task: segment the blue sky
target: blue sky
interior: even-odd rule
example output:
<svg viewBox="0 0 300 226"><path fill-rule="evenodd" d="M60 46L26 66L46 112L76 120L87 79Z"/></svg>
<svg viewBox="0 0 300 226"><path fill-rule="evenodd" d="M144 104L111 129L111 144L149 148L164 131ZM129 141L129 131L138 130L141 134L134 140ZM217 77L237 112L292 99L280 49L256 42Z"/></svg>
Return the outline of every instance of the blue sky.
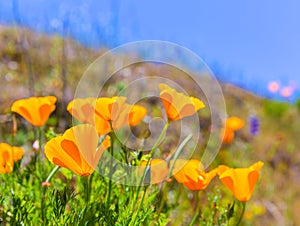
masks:
<svg viewBox="0 0 300 226"><path fill-rule="evenodd" d="M54 32L60 30L60 23L64 18L68 17L71 35L78 40L87 45L98 45L103 42L111 46L137 40L152 39L171 41L189 48L205 60L217 74L221 74L221 80L230 81L259 93L265 93L267 83L271 80L278 80L284 87L294 81L300 86L300 74L299 70L300 54L300 0L279 0L275 1L267 0L254 0L248 1L232 0L222 1L212 0L208 1L198 0L174 1L166 0L162 1L154 0L150 1L130 0L125 1L117 0L66 0L62 1L54 0L50 1L40 0L19 0L19 12L21 23L41 31ZM0 22L13 23L12 5L10 1L0 1Z"/></svg>

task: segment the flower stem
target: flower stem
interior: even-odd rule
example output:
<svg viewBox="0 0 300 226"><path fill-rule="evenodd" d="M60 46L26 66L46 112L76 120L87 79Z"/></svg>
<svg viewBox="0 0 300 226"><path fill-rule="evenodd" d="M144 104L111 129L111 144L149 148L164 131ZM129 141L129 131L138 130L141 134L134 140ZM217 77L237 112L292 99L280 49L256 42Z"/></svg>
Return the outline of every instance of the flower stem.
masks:
<svg viewBox="0 0 300 226"><path fill-rule="evenodd" d="M166 200L167 198L166 196L168 191L168 187L166 182L164 182L162 190L162 194L161 194L162 196L160 204L158 210L158 214L157 219L158 219L163 208Z"/></svg>
<svg viewBox="0 0 300 226"><path fill-rule="evenodd" d="M85 202L86 206L88 204L90 200L91 186L92 179L92 175L88 176L86 176L81 179L83 179L84 189L84 194Z"/></svg>
<svg viewBox="0 0 300 226"><path fill-rule="evenodd" d="M237 226L239 226L241 222L245 211L246 203L247 202L242 202L242 211L240 215L239 219L236 225Z"/></svg>
<svg viewBox="0 0 300 226"><path fill-rule="evenodd" d="M140 190L143 182L145 178L148 167L148 166L153 155L157 147L160 143L168 128L171 122L167 121L157 140L150 151L149 156L150 156L147 161L145 167L143 171L143 174L138 186L135 199L134 200L132 203L133 204L132 207L133 209L133 206L137 201ZM147 187L146 188L147 190Z"/></svg>
<svg viewBox="0 0 300 226"><path fill-rule="evenodd" d="M196 209L193 217L189 225L189 226L193 226L194 225L196 221L199 216L200 211L201 203L199 200L199 193L197 193L196 198L196 203L197 201L196 208Z"/></svg>
<svg viewBox="0 0 300 226"><path fill-rule="evenodd" d="M51 179L58 170L59 170L60 166L55 166L50 173L47 178L45 182L50 182Z"/></svg>
<svg viewBox="0 0 300 226"><path fill-rule="evenodd" d="M110 133L111 140L110 151L111 155L109 169L109 178L108 189L107 202L106 200L107 209L111 208L110 207L110 201L112 186L113 167L114 145L114 141L115 135L113 129Z"/></svg>
<svg viewBox="0 0 300 226"><path fill-rule="evenodd" d="M38 150L37 154L35 151L35 160L34 158L36 169L37 167L37 172L39 169L39 164L41 152L42 140L42 127L36 127L37 134L38 146Z"/></svg>
<svg viewBox="0 0 300 226"><path fill-rule="evenodd" d="M42 127L38 127L38 144L39 142L38 150L39 156L41 154L42 146Z"/></svg>
<svg viewBox="0 0 300 226"><path fill-rule="evenodd" d="M13 113L12 118L13 124L12 128L12 132L11 136L12 134L11 141L12 152L13 166L12 172L13 178L15 174L14 172L14 168L16 164L15 165L14 158L14 150L13 150L15 143L15 135L14 126L15 122L16 118L15 120L15 116ZM12 183L12 188L14 192L15 190L15 185L14 181L16 180L13 180Z"/></svg>
<svg viewBox="0 0 300 226"><path fill-rule="evenodd" d="M144 189L141 201L139 203L138 209L137 209L135 217L134 217L132 226L134 226L138 216L139 212L141 208L146 194L147 188L148 187L144 187Z"/></svg>
<svg viewBox="0 0 300 226"><path fill-rule="evenodd" d="M172 175L172 173L175 163L179 156L181 152L187 143L189 142L193 135L191 134L187 136L179 146L174 155L173 161L170 167L169 173L167 177L168 178L170 178Z"/></svg>
<svg viewBox="0 0 300 226"><path fill-rule="evenodd" d="M46 187L43 187L42 189L42 193L41 206L42 220L44 226L45 224L45 201Z"/></svg>
<svg viewBox="0 0 300 226"><path fill-rule="evenodd" d="M47 186L46 186L44 187L43 188L42 195L41 204L42 220L45 226L46 221L45 223L45 197ZM58 170L61 167L59 166L55 166L48 176L45 182L48 183L50 180Z"/></svg>
<svg viewBox="0 0 300 226"><path fill-rule="evenodd" d="M165 125L157 140L150 151L149 156L150 156L147 161L144 169L142 179L140 180L139 187L140 188L145 178L147 170L147 168L153 155L155 150L156 150L157 147L160 143L167 130L169 126L169 120Z"/></svg>
<svg viewBox="0 0 300 226"><path fill-rule="evenodd" d="M170 120L169 122L168 120L164 127L158 138L152 148L150 153L151 155L151 151L153 155L153 153L157 147L160 143L168 128L170 124Z"/></svg>

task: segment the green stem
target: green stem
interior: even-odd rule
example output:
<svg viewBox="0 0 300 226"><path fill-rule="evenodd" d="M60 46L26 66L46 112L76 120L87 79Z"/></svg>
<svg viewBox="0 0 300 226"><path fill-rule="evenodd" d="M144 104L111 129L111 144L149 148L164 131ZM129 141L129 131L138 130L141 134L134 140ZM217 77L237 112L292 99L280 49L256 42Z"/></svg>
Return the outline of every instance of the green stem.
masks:
<svg viewBox="0 0 300 226"><path fill-rule="evenodd" d="M14 168L16 164L15 165L14 158L14 150L13 150L15 143L15 137L13 129L12 130L12 138L11 142L12 152L13 166L12 172L13 178L15 174L14 172ZM14 192L15 190L15 185L14 181L16 180L13 180L12 183L12 188ZM14 115L13 116L14 118Z"/></svg>
<svg viewBox="0 0 300 226"><path fill-rule="evenodd" d="M150 152L150 153L155 151L156 147L157 148L166 132L170 124L170 120L169 122L168 120L164 127L161 133L160 134L160 135L153 146Z"/></svg>
<svg viewBox="0 0 300 226"><path fill-rule="evenodd" d="M199 200L199 196L198 195L200 194L197 194L196 199L197 204L196 204L197 206L193 217L189 225L189 226L193 226L194 225L196 221L199 216L199 215L201 204Z"/></svg>
<svg viewBox="0 0 300 226"><path fill-rule="evenodd" d="M242 202L242 211L240 215L239 219L236 225L237 226L239 226L241 222L245 211L246 203L247 202Z"/></svg>
<svg viewBox="0 0 300 226"><path fill-rule="evenodd" d="M139 212L141 208L146 194L147 188L146 186L144 189L142 198L140 202L139 203L138 209L137 209L135 217L134 217L132 226L134 226L138 216Z"/></svg>
<svg viewBox="0 0 300 226"><path fill-rule="evenodd" d="M12 153L12 159L14 159L14 155L13 148L15 144L15 135L13 130L15 129L12 129L12 135L11 139Z"/></svg>
<svg viewBox="0 0 300 226"><path fill-rule="evenodd" d="M39 156L41 154L42 146L42 127L38 127L38 141L39 145L38 148L39 146L38 150Z"/></svg>
<svg viewBox="0 0 300 226"><path fill-rule="evenodd" d="M46 187L41 188L43 189L42 194L41 205L42 219L43 225L46 225L45 218L45 201Z"/></svg>
<svg viewBox="0 0 300 226"><path fill-rule="evenodd" d="M45 182L50 182L51 179L58 170L59 170L60 166L55 166L50 173L47 178Z"/></svg>
<svg viewBox="0 0 300 226"><path fill-rule="evenodd" d="M172 176L172 172L174 167L175 162L179 156L184 147L192 137L192 134L191 134L187 136L179 146L175 153L172 164L170 168L169 173L167 177L168 178L170 178ZM162 198L158 211L158 216L157 220L159 218L160 214L165 203L166 197L165 199L167 187L167 183L164 183L162 191Z"/></svg>
<svg viewBox="0 0 300 226"><path fill-rule="evenodd" d="M187 136L179 146L174 155L173 161L169 171L168 177L169 179L172 175L172 172L176 161L184 147L189 141L192 137L193 135L191 134Z"/></svg>
<svg viewBox="0 0 300 226"><path fill-rule="evenodd" d="M45 197L47 186L45 186L44 188L43 186L42 196L41 203L41 207L42 217L43 225L46 225L45 218ZM48 176L45 182L48 183L50 180L58 170L61 167L59 166L55 166Z"/></svg>
<svg viewBox="0 0 300 226"><path fill-rule="evenodd" d="M166 197L167 191L168 189L167 184L168 183L164 182L162 190L162 197L158 211L158 214L157 219L159 219L159 217L164 205L167 198Z"/></svg>
<svg viewBox="0 0 300 226"><path fill-rule="evenodd" d="M137 201L140 190L143 182L145 178L148 167L148 166L153 155L157 147L160 143L168 128L170 124L170 123L168 120L164 127L157 140L150 151L149 156L150 156L147 161L145 166L144 167L146 168L144 168L142 177L139 183L139 185L137 189L136 196L133 202L132 203L132 208ZM147 187L146 188L147 190Z"/></svg>
<svg viewBox="0 0 300 226"><path fill-rule="evenodd" d="M81 179L83 179L84 189L84 194L85 194L84 196L86 205L88 204L90 200L91 186L92 179L92 175L88 176L86 176Z"/></svg>
<svg viewBox="0 0 300 226"><path fill-rule="evenodd" d="M151 159L157 147L160 143L168 128L170 123L169 124L169 120L165 125L157 140L150 151L148 160L147 161L145 167L143 171L142 179L140 180L139 187L140 188L145 178L147 170L147 168L149 165ZM139 193L139 189L138 188L138 192L137 194Z"/></svg>
<svg viewBox="0 0 300 226"><path fill-rule="evenodd" d="M111 208L110 207L110 200L112 187L112 183L113 169L112 170L113 164L114 148L114 141L115 135L113 129L110 133L111 140L110 151L111 155L109 169L109 178L108 189L107 202L106 200L107 209Z"/></svg>
<svg viewBox="0 0 300 226"><path fill-rule="evenodd" d="M38 150L39 151L35 152L34 162L35 161L34 163L37 171L39 171L39 164L41 151L42 141L42 127L36 127L37 134L38 146Z"/></svg>
<svg viewBox="0 0 300 226"><path fill-rule="evenodd" d="M38 153L35 153L35 165L37 169L37 171L39 171L40 157L41 152L42 138L42 129L41 127L37 127L38 137ZM45 202L46 186L41 189L43 189L42 194L41 205L42 219L43 225L46 225L45 216ZM51 171L50 175L52 173Z"/></svg>

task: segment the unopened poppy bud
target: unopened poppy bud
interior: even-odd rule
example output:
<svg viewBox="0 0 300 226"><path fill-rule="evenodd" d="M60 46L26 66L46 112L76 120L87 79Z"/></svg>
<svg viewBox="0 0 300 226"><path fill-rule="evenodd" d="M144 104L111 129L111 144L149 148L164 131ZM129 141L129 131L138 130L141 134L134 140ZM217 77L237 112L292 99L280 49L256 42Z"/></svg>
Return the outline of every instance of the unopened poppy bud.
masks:
<svg viewBox="0 0 300 226"><path fill-rule="evenodd" d="M44 182L42 182L42 187L50 187L51 185L52 184L48 181Z"/></svg>
<svg viewBox="0 0 300 226"><path fill-rule="evenodd" d="M12 135L15 136L16 136L17 132L17 124L15 114L13 114L12 117Z"/></svg>
<svg viewBox="0 0 300 226"><path fill-rule="evenodd" d="M39 141L37 140L35 140L32 146L34 150L34 151L38 152L39 150Z"/></svg>

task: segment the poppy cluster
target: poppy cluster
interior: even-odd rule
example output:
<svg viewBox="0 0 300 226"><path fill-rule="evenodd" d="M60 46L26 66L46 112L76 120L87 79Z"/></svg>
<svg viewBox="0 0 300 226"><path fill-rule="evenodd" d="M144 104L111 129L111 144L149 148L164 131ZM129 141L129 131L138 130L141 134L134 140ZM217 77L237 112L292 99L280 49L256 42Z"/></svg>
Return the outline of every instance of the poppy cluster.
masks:
<svg viewBox="0 0 300 226"><path fill-rule="evenodd" d="M206 189L209 184L214 177L218 175L223 184L230 189L234 196L240 201L245 202L249 200L253 194L254 188L259 178L259 174L260 170L264 164L260 161L254 164L247 168L231 168L227 166L222 165L208 172L205 171L203 164L199 160L193 159L188 160L182 159L178 159L174 162L170 160L170 165L174 165L172 172L172 174L178 183L183 184L187 189L195 191L202 190ZM152 159L149 165L150 167L150 177L151 183L158 184L166 180L170 170L166 161L162 159ZM145 166L145 162L141 162L142 170Z"/></svg>
<svg viewBox="0 0 300 226"><path fill-rule="evenodd" d="M44 148L45 155L51 163L68 169L80 176L88 176L92 174L97 166L103 153L111 144L109 133L125 126L135 126L139 124L147 114L145 107L138 105L127 104L125 97L116 96L111 98L106 97L96 98L91 97L87 98L78 98L71 101L67 107L67 111L82 124L72 127L64 132L64 134L56 137L48 141ZM173 175L177 182L183 185L190 190L204 190L217 175L224 185L228 187L237 199L243 202L248 201L251 197L259 177L259 172L263 165L263 162L258 162L247 168L232 168L222 165L208 172L204 170L204 166L199 160L193 159L188 160L180 159L171 160L169 163L162 159L152 159L148 162L142 161L140 165L140 172L144 172L145 167L149 167L149 171L151 178L151 183L158 184L167 179L168 175ZM169 122L179 120L185 117L192 116L199 110L205 107L204 103L200 99L188 96L175 90L166 84L159 84L160 94L160 98L165 110ZM34 97L15 101L10 110L19 114L34 126L40 127L44 125L48 119L50 115L55 109L56 97L52 96ZM23 149L11 146L2 142L0 145L0 173L8 173L12 171L14 162L20 160L24 153ZM244 121L237 117L229 117L224 123L221 136L223 143L229 143L233 141L235 131L241 129L244 125Z"/></svg>
<svg viewBox="0 0 300 226"><path fill-rule="evenodd" d="M117 130L127 125L130 126L135 126L144 118L146 114L146 110L143 106L137 105L131 105L126 102L126 97L114 97L110 98L78 98L73 100L68 104L67 109L69 113L73 115L77 120L83 123L87 123L95 125L96 128L99 135L103 135L109 133L112 129Z"/></svg>

